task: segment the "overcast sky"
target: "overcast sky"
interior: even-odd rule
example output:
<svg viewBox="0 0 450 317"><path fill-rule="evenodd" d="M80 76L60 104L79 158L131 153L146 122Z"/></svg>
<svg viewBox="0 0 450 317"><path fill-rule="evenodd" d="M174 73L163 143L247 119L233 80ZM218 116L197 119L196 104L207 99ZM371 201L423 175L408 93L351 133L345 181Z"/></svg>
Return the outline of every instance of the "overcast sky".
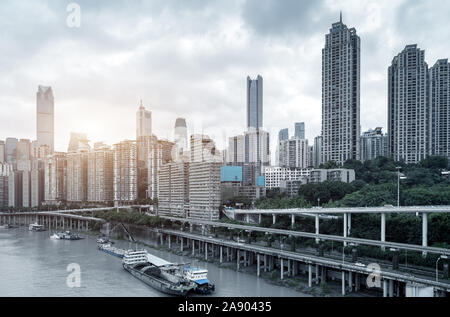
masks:
<svg viewBox="0 0 450 317"><path fill-rule="evenodd" d="M36 93L38 85L52 85L55 98L55 141L57 150L66 151L70 132L84 132L92 142L103 141L109 144L135 137L135 115L140 98L153 115L153 131L158 137L171 139L176 117L186 117L190 132L206 132L216 139L219 147L223 148L226 137L243 132L246 121L246 77L261 74L264 79L264 125L275 141L279 128L289 127L292 136L294 122L305 121L306 135L311 142L321 129L321 50L332 23L339 21L339 10L343 11L343 22L349 27L355 27L361 40L361 131L379 126L386 127L387 115L387 69L393 58L408 44L417 44L426 51L426 60L431 67L438 59L450 57L450 1L446 0L341 0L183 0L113 1L14 0L0 2L0 139L11 137L36 139ZM67 27L67 4L77 2L81 9L81 28Z"/></svg>

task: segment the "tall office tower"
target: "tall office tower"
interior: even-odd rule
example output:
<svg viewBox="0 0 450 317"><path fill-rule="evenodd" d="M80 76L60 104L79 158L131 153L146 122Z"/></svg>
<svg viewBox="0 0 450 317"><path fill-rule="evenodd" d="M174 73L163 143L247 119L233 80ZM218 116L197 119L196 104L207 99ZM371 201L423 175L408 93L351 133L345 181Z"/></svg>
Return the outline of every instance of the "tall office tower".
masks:
<svg viewBox="0 0 450 317"><path fill-rule="evenodd" d="M263 78L258 74L257 79L252 80L250 77L247 77L247 126L248 130L253 129L257 130L263 126Z"/></svg>
<svg viewBox="0 0 450 317"><path fill-rule="evenodd" d="M234 137L230 137L229 140L227 155L227 163L233 165L239 165L245 163L245 146L246 148L245 139L245 135L239 135Z"/></svg>
<svg viewBox="0 0 450 317"><path fill-rule="evenodd" d="M37 101L37 140L39 145L48 145L51 153L53 153L54 149L54 98L52 89L53 88L39 85L36 99Z"/></svg>
<svg viewBox="0 0 450 317"><path fill-rule="evenodd" d="M72 132L71 131L69 144L67 152L70 153L81 151L89 151L90 149L89 140L87 139L87 135L83 133L78 133Z"/></svg>
<svg viewBox="0 0 450 317"><path fill-rule="evenodd" d="M20 139L18 143L17 142L16 153L16 157L18 161L21 160L30 160L31 156L31 144L30 140L26 139Z"/></svg>
<svg viewBox="0 0 450 317"><path fill-rule="evenodd" d="M297 137L301 139L305 139L305 123L303 122L298 122L300 123L295 123L295 137Z"/></svg>
<svg viewBox="0 0 450 317"><path fill-rule="evenodd" d="M67 201L72 202L82 202L87 200L87 190L88 168L88 150L80 150L77 152L72 152L67 154Z"/></svg>
<svg viewBox="0 0 450 317"><path fill-rule="evenodd" d="M22 202L22 192L23 184L22 186L23 176L23 172L21 171L12 171L9 176L8 181L8 186L9 202L8 206L11 207L23 207Z"/></svg>
<svg viewBox="0 0 450 317"><path fill-rule="evenodd" d="M137 152L137 146L135 141L129 141L127 140L114 145L114 200L116 205L121 202L126 202L130 203L136 201L138 198Z"/></svg>
<svg viewBox="0 0 450 317"><path fill-rule="evenodd" d="M9 203L9 175L11 174L12 170L12 166L9 164L5 162L1 163L0 161L0 207L8 207Z"/></svg>
<svg viewBox="0 0 450 317"><path fill-rule="evenodd" d="M322 164L322 136L316 136L314 140L314 156L313 154L314 160L314 167L317 168Z"/></svg>
<svg viewBox="0 0 450 317"><path fill-rule="evenodd" d="M213 221L219 220L219 210L221 203L221 193L220 170L223 163L217 162L195 162L189 164L189 209L187 218L194 219L199 219Z"/></svg>
<svg viewBox="0 0 450 317"><path fill-rule="evenodd" d="M326 35L325 47L322 51L322 117L323 155L324 161L334 161L339 164L343 164L347 159L355 159L359 160L360 148L359 144L360 138L360 39L356 32L355 28L348 29L346 25L342 23L342 14L340 21L333 24L329 34Z"/></svg>
<svg viewBox="0 0 450 317"><path fill-rule="evenodd" d="M431 126L430 125L431 131L430 139L431 147L431 155L439 155L448 157L450 160L450 64L447 59L441 59L436 62L434 66L430 68L429 75L430 80L429 84L430 88Z"/></svg>
<svg viewBox="0 0 450 317"><path fill-rule="evenodd" d="M385 156L385 136L382 132L382 127L378 127L374 130L370 129L362 134L360 143L361 147L361 162L364 162L368 160L372 160L380 156Z"/></svg>
<svg viewBox="0 0 450 317"><path fill-rule="evenodd" d="M388 126L389 146L390 156L397 161L403 161L406 163L416 163L425 158L430 154L429 143L429 133L430 129L429 122L428 81L428 66L425 60L425 51L418 48L417 45L407 45L405 49L394 58L391 65L388 69Z"/></svg>
<svg viewBox="0 0 450 317"><path fill-rule="evenodd" d="M307 153L307 168L311 168L310 169L314 168L314 146L312 145L310 146L308 146Z"/></svg>
<svg viewBox="0 0 450 317"><path fill-rule="evenodd" d="M6 156L5 158L6 150L6 146L4 141L2 140L0 140L0 163L2 163L6 162Z"/></svg>
<svg viewBox="0 0 450 317"><path fill-rule="evenodd" d="M48 156L44 161L44 180L45 184L44 197L46 203L53 204L66 200L67 194L67 157L66 153L60 152L54 152L54 154Z"/></svg>
<svg viewBox="0 0 450 317"><path fill-rule="evenodd" d="M87 200L90 202L112 202L114 199L114 188L113 184L114 176L114 152L110 147L103 144L96 143L93 150L88 153L87 172Z"/></svg>
<svg viewBox="0 0 450 317"><path fill-rule="evenodd" d="M182 217L187 217L186 212L189 208L189 163L183 162L173 162L162 165L158 174L158 215Z"/></svg>
<svg viewBox="0 0 450 317"><path fill-rule="evenodd" d="M293 137L292 139L286 140L280 142L280 151L279 149L280 157L280 167L298 168L303 169L307 168L309 164L308 159L308 140L297 138L299 137Z"/></svg>
<svg viewBox="0 0 450 317"><path fill-rule="evenodd" d="M284 140L288 140L289 138L289 129L287 128L280 130L279 133L278 141L280 142Z"/></svg>
<svg viewBox="0 0 450 317"><path fill-rule="evenodd" d="M209 136L205 135L196 134L191 136L190 139L191 158L190 163L199 162L218 162L222 163L222 155L220 151L216 148L215 143Z"/></svg>
<svg viewBox="0 0 450 317"><path fill-rule="evenodd" d="M7 138L6 141L6 162L9 163L16 163L17 157L17 149L18 139L16 138Z"/></svg>
<svg viewBox="0 0 450 317"><path fill-rule="evenodd" d="M31 207L37 207L41 205L44 199L45 194L44 192L45 184L45 180L44 161L42 160L35 159L32 164L32 168L30 174L30 179L31 203Z"/></svg>
<svg viewBox="0 0 450 317"><path fill-rule="evenodd" d="M186 121L184 118L177 118L175 123L174 140L178 148L178 153L183 153L183 152L187 151L188 147L187 128Z"/></svg>
<svg viewBox="0 0 450 317"><path fill-rule="evenodd" d="M141 99L140 104L140 105L136 114L136 140L143 136L152 136L152 118L151 111L147 111L143 105Z"/></svg>

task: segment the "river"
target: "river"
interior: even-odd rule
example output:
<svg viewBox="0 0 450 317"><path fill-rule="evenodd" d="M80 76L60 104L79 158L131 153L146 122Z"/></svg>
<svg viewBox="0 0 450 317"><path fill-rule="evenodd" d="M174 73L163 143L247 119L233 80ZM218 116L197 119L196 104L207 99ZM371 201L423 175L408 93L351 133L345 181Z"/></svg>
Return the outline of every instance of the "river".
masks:
<svg viewBox="0 0 450 317"><path fill-rule="evenodd" d="M121 265L121 259L97 250L96 237L85 235L85 239L76 241L58 240L50 240L50 231L40 232L31 232L23 227L15 229L0 229L0 297L10 296L17 297L27 296L62 297L91 297L95 296L106 297L159 297L166 296L143 283L124 270ZM292 297L309 296L291 289L271 284L253 274L238 272L212 264L177 255L164 251L147 248L149 252L171 262L182 263L189 262L193 265L209 269L208 278L216 284L216 291L213 296L228 297L232 296L265 297L275 297L279 296ZM71 272L67 270L68 265L74 263L80 266L80 287L68 287L67 280ZM135 246L123 241L117 241L116 246L127 249Z"/></svg>

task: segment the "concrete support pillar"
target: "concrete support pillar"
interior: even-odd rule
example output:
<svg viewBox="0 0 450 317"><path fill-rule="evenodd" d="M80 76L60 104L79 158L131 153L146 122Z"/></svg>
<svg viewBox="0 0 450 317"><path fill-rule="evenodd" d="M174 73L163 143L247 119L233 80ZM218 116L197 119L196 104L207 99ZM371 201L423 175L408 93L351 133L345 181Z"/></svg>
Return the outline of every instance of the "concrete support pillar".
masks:
<svg viewBox="0 0 450 317"><path fill-rule="evenodd" d="M266 273L268 268L267 261L267 254L264 254L264 270Z"/></svg>
<svg viewBox="0 0 450 317"><path fill-rule="evenodd" d="M257 254L257 275L259 278L260 274L260 254Z"/></svg>
<svg viewBox="0 0 450 317"><path fill-rule="evenodd" d="M393 297L393 280L389 280L389 295L387 296L392 297Z"/></svg>
<svg viewBox="0 0 450 317"><path fill-rule="evenodd" d="M205 245L205 261L209 260L208 259L208 245L205 241L204 247Z"/></svg>
<svg viewBox="0 0 450 317"><path fill-rule="evenodd" d="M346 294L346 288L345 283L346 285L345 271L342 271L342 296L345 296Z"/></svg>
<svg viewBox="0 0 450 317"><path fill-rule="evenodd" d="M386 240L386 215L387 214L383 213L381 215L381 242L385 242ZM385 247L383 246L381 247L384 252L385 248Z"/></svg>
<svg viewBox="0 0 450 317"><path fill-rule="evenodd" d="M262 216L260 213L258 216L258 224L261 224L262 220Z"/></svg>
<svg viewBox="0 0 450 317"><path fill-rule="evenodd" d="M223 248L224 247L220 246L220 252L219 250L220 254L220 262L222 265L223 261Z"/></svg>
<svg viewBox="0 0 450 317"><path fill-rule="evenodd" d="M312 287L312 266L310 263L308 266L308 287Z"/></svg>
<svg viewBox="0 0 450 317"><path fill-rule="evenodd" d="M351 220L352 214L350 213L348 213L347 218L347 225L348 229L347 233L349 237L351 234Z"/></svg>
<svg viewBox="0 0 450 317"><path fill-rule="evenodd" d="M291 267L291 261L289 258L287 263L288 265L288 271L287 272L288 276L291 276L292 272Z"/></svg>
<svg viewBox="0 0 450 317"><path fill-rule="evenodd" d="M298 273L298 262L294 260L293 265L293 272L292 276L296 276Z"/></svg>
<svg viewBox="0 0 450 317"><path fill-rule="evenodd" d="M284 262L282 258L281 257L280 262L281 278L282 280L284 277Z"/></svg>
<svg viewBox="0 0 450 317"><path fill-rule="evenodd" d="M190 222L189 227L190 233L194 232L193 231L193 224L191 223Z"/></svg>
<svg viewBox="0 0 450 317"><path fill-rule="evenodd" d="M291 228L294 228L295 222L295 216L293 213L291 216Z"/></svg>
<svg viewBox="0 0 450 317"><path fill-rule="evenodd" d="M185 238L181 237L181 252L185 251L184 250L184 239Z"/></svg>
<svg viewBox="0 0 450 317"><path fill-rule="evenodd" d="M427 247L428 245L428 238L427 240L428 232L428 214L426 213L422 213L422 245L423 247ZM422 255L425 257L427 254L427 252L423 252Z"/></svg>
<svg viewBox="0 0 450 317"><path fill-rule="evenodd" d="M346 213L344 213L343 216L343 237L345 238L347 237L348 229L348 225L347 221L349 219L347 218L348 214ZM344 242L344 247L348 246L347 245L347 242Z"/></svg>
<svg viewBox="0 0 450 317"><path fill-rule="evenodd" d="M388 295L388 283L386 279L384 279L383 282L383 297L387 297Z"/></svg>
<svg viewBox="0 0 450 317"><path fill-rule="evenodd" d="M352 292L353 290L353 272L350 271L349 274L349 292Z"/></svg>
<svg viewBox="0 0 450 317"><path fill-rule="evenodd" d="M246 223L250 223L250 215L248 214L246 214Z"/></svg>
<svg viewBox="0 0 450 317"><path fill-rule="evenodd" d="M274 214L272 215L273 219L273 224L277 223L276 222L276 215Z"/></svg>
<svg viewBox="0 0 450 317"><path fill-rule="evenodd" d="M247 251L244 251L244 267L246 267L248 265L247 260Z"/></svg>
<svg viewBox="0 0 450 317"><path fill-rule="evenodd" d="M240 254L239 250L236 250L237 256L236 255L237 261L237 270L241 269L240 268Z"/></svg>
<svg viewBox="0 0 450 317"><path fill-rule="evenodd" d="M171 238L170 233L167 237L168 247L170 250L171 248Z"/></svg>
<svg viewBox="0 0 450 317"><path fill-rule="evenodd" d="M318 234L319 234L319 215L315 215L315 233ZM316 243L319 243L319 239L316 239Z"/></svg>
<svg viewBox="0 0 450 317"><path fill-rule="evenodd" d="M195 254L195 240L192 240L191 245L192 243L192 256L196 255Z"/></svg>
<svg viewBox="0 0 450 317"><path fill-rule="evenodd" d="M355 290L357 293L360 289L360 279L361 275L359 273L355 273Z"/></svg>
<svg viewBox="0 0 450 317"><path fill-rule="evenodd" d="M316 283L318 286L319 282L319 278L320 280L319 275L319 266L317 263L315 267L315 273Z"/></svg>

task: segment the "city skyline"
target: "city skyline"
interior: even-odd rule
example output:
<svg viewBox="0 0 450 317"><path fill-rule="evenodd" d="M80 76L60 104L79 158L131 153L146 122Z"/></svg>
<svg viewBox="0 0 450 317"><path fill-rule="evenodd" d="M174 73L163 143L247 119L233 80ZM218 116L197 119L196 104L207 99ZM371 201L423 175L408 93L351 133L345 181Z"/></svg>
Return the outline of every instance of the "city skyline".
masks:
<svg viewBox="0 0 450 317"><path fill-rule="evenodd" d="M22 42L16 28L2 40L6 53L0 62L6 66L2 81L2 103L9 105L1 107L2 125L0 132L3 140L9 137L34 139L35 91L39 84L53 87L55 101L55 149L59 151L67 148L70 132L85 132L92 142L103 141L110 144L126 139L134 139L135 129L134 115L140 98L154 115L154 133L162 138L172 139L173 123L177 117L186 117L190 135L193 130L211 135L208 131L220 122L233 122L228 135L238 134L245 126L245 77L261 74L265 82L264 106L265 118L264 125L273 131L300 121L307 122L306 138L311 140L320 133L321 77L320 56L324 38L331 24L339 21L339 11L343 10L343 19L346 24L356 28L361 39L361 132L378 126L387 127L387 68L395 55L407 45L416 43L425 50L427 63L432 66L439 59L447 58L447 46L436 39L450 32L448 28L437 19L429 20L431 14L445 14L445 10L436 13L427 2L389 1L390 13L383 14L387 1L353 8L349 2L297 2L287 6L268 1L260 4L252 15L250 8L257 3L250 1L238 1L188 4L155 2L121 11L123 3L119 1L108 7L79 0L82 11L82 24L80 29L70 29L64 24L67 13L63 4L50 4L44 1L24 9L15 4L1 4L0 14L14 27L18 21L13 13L20 8L22 16L26 17L32 13L35 18L23 27L24 32L33 27L53 28L47 35L41 35L29 42ZM161 43L169 37L178 49L165 60L159 59L165 50ZM409 21L427 22L428 28L419 32L404 32L405 27L416 28ZM270 18L266 24L261 24L261 18L269 14L271 8L280 23L277 27ZM20 46L29 47L34 54L26 61L24 54L15 54ZM141 66L142 59L155 59L156 67L155 76L151 71L152 63ZM151 28L167 18L169 31ZM103 19L114 18L119 12L123 13L116 27ZM225 148L226 139L215 138L220 149ZM181 14L182 29L174 24L177 14ZM97 119L106 111L111 118L105 122ZM120 29L133 29L138 26L137 31L125 35ZM167 93L174 86L180 87L179 94ZM315 9L321 9L320 19L313 19ZM201 25L208 22L209 31L205 36ZM138 70L138 76L132 79L125 74ZM251 51L252 60L244 56L244 51ZM130 19L135 9L143 12ZM305 18L298 23L291 15ZM236 17L230 13L237 8L239 13ZM56 53L50 53L52 47L59 47ZM214 104L215 112L207 111ZM99 44L92 40L100 36ZM205 10L213 7L214 14ZM146 41L141 40L148 35L152 35ZM175 64L167 69L168 62ZM156 82L158 74L162 80Z"/></svg>

